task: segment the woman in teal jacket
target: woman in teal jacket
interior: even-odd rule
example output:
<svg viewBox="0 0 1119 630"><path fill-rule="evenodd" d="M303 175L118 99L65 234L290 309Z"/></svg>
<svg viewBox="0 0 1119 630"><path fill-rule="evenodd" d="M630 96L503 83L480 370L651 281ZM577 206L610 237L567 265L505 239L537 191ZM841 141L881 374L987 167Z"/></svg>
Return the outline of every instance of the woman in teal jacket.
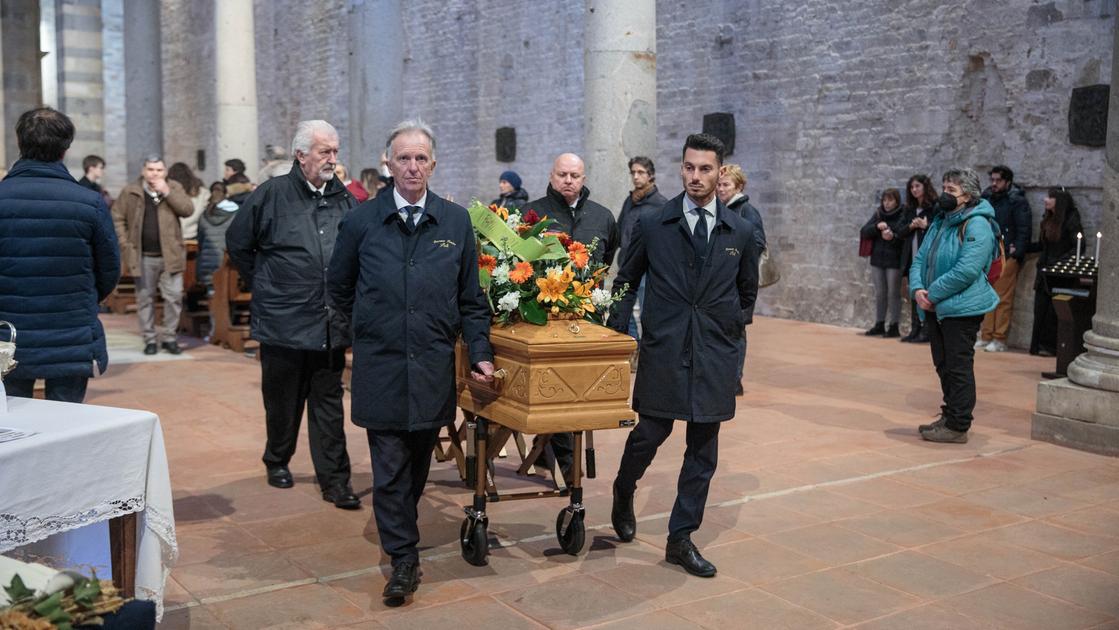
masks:
<svg viewBox="0 0 1119 630"><path fill-rule="evenodd" d="M966 443L976 401L976 391L973 363L975 338L985 314L997 306L999 298L986 277L996 252L998 226L994 222L994 209L982 198L978 175L970 169L952 169L943 175L943 193L937 201L941 212L930 226L910 269L909 282L912 296L920 308L930 342L933 361L941 383L944 403L940 417L935 423L918 427L923 439L935 442Z"/></svg>

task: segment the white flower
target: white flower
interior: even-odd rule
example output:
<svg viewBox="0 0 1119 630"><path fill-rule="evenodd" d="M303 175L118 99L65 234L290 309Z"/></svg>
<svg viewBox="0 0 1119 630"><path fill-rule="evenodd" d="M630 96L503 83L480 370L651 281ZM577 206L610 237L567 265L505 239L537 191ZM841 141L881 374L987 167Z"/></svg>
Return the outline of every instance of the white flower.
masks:
<svg viewBox="0 0 1119 630"><path fill-rule="evenodd" d="M518 213L511 213L505 223L512 229L516 230L522 219L521 215Z"/></svg>
<svg viewBox="0 0 1119 630"><path fill-rule="evenodd" d="M610 305L612 301L612 297L609 291L605 289L599 288L593 290L591 294L591 303L597 308L599 308Z"/></svg>
<svg viewBox="0 0 1119 630"><path fill-rule="evenodd" d="M498 308L503 311L511 312L517 309L519 305L519 292L513 291L502 296L498 302Z"/></svg>
<svg viewBox="0 0 1119 630"><path fill-rule="evenodd" d="M564 267L559 265L554 265L546 270L546 275L550 275L557 276L564 274Z"/></svg>
<svg viewBox="0 0 1119 630"><path fill-rule="evenodd" d="M508 264L502 263L495 268L492 274L492 279L498 283L507 283L509 280L508 275L510 270Z"/></svg>

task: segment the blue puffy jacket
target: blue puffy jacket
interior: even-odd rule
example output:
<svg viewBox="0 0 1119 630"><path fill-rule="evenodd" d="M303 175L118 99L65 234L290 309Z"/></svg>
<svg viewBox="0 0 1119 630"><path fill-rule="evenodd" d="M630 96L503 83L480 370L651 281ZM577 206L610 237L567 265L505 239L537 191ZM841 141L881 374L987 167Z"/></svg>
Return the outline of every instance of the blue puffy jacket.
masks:
<svg viewBox="0 0 1119 630"><path fill-rule="evenodd" d="M120 275L119 250L110 213L100 194L77 184L62 163L18 160L0 186L0 320L10 321L18 329L16 360L20 363L10 377L19 379L93 375L94 361L103 373L108 361L104 331L98 319L98 305L114 288Z"/></svg>
<svg viewBox="0 0 1119 630"><path fill-rule="evenodd" d="M977 206L946 214L940 213L929 227L910 270L909 279L911 296L921 289L927 290L929 300L934 304L938 321L948 317L964 317L984 314L994 309L1000 301L997 294L988 281L986 275L994 259L997 246L993 224L994 210L986 200L981 200ZM966 220L966 228L961 240L960 228ZM922 320L928 314L921 310Z"/></svg>

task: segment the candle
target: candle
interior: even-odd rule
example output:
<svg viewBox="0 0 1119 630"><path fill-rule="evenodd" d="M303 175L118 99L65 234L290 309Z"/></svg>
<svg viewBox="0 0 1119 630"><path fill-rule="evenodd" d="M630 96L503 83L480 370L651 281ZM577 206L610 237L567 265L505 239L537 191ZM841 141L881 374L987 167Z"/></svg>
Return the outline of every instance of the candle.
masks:
<svg viewBox="0 0 1119 630"><path fill-rule="evenodd" d="M1095 262L1097 266L1099 265L1100 249L1100 243L1102 239L1102 232L1097 232L1097 240L1095 252Z"/></svg>
<svg viewBox="0 0 1119 630"><path fill-rule="evenodd" d="M1081 232L1078 232L1077 237L1076 265L1080 265L1082 241L1083 236Z"/></svg>

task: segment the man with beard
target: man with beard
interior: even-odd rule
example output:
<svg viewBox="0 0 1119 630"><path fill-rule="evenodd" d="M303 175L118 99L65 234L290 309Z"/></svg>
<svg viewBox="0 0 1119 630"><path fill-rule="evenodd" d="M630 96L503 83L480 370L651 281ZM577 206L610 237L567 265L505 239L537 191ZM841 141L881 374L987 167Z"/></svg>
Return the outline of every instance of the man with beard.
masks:
<svg viewBox="0 0 1119 630"><path fill-rule="evenodd" d="M590 191L585 185L585 168L583 160L573 153L563 153L554 160L545 197L527 203L522 209L523 213L533 209L540 218L548 217L556 221L548 230L566 233L575 241L581 242L589 248L598 239L591 257L592 263L612 264L619 244L619 234L616 219L607 208L589 199ZM572 433L555 433L550 442L557 464L565 477L570 478L574 457L574 439Z"/></svg>
<svg viewBox="0 0 1119 630"><path fill-rule="evenodd" d="M226 232L227 252L252 291L251 312L251 336L261 343L262 393L266 415L267 439L263 458L270 486L290 489L294 482L288 466L295 449L303 412L306 405L311 455L322 497L341 509L359 509L360 501L350 488L350 463L345 444L342 377L350 334L343 317L332 308L326 296L326 272L341 221L355 201L333 174L340 146L337 130L324 120L300 121L291 146L295 160L289 173L265 181L247 197Z"/></svg>
<svg viewBox="0 0 1119 630"><path fill-rule="evenodd" d="M435 139L432 130L420 120L400 122L390 133L386 158L393 178L393 190L381 193L347 217L339 233L329 271L329 290L332 301L353 325L354 337L351 416L354 423L366 429L373 467L373 504L379 539L384 552L390 557L393 571L382 592L386 605L399 606L417 589L420 581L418 511L439 429L455 418L455 343L462 334L476 381L492 381L493 353L489 340L491 313L479 283L475 237L467 210L430 192L426 185L435 167Z"/></svg>
<svg viewBox="0 0 1119 630"><path fill-rule="evenodd" d="M689 536L700 527L710 483L717 465L719 424L734 417L736 375L743 326L749 322L757 292L759 248L753 225L716 198L716 186L725 150L722 141L708 134L693 134L685 140L681 170L685 191L656 211L640 215L614 284L615 291L628 285L627 293L610 314L609 325L618 332L626 332L640 280L647 281L646 305L642 314L643 335L633 397L633 409L639 413L639 422L629 434L613 489L612 523L620 540L627 543L637 534L633 505L636 485L678 420L686 422L686 448L678 482L676 500L669 521L665 560L699 577L713 577L717 569L698 552Z"/></svg>
<svg viewBox="0 0 1119 630"><path fill-rule="evenodd" d="M623 255L627 249L638 217L646 210L657 210L668 201L659 191L655 184L655 165L649 157L637 156L628 161L629 171L634 188L625 198L618 220L620 237L619 248ZM631 316L628 333L636 339L640 339L636 318ZM635 306L640 309L644 294L643 287L639 287Z"/></svg>

